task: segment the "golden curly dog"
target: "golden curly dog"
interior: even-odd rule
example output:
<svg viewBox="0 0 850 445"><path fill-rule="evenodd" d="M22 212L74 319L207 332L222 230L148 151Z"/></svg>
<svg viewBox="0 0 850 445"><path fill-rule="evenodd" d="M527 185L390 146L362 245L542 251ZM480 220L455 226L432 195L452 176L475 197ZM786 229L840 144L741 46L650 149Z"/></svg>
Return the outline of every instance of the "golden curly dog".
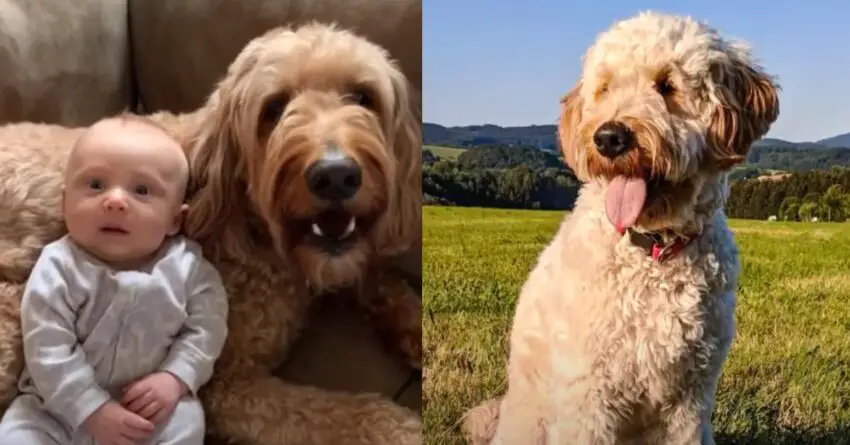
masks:
<svg viewBox="0 0 850 445"><path fill-rule="evenodd" d="M476 444L675 445L714 444L710 420L719 376L734 336L735 291L739 272L738 251L722 210L727 196L727 169L744 160L751 144L766 133L778 115L778 85L754 60L745 44L722 38L717 31L690 18L648 12L618 23L599 37L586 54L580 81L563 100L558 134L564 155L583 185L573 212L567 216L522 288L511 333L507 392L501 400L490 400L468 412L462 430Z"/></svg>
<svg viewBox="0 0 850 445"><path fill-rule="evenodd" d="M383 49L350 32L330 25L310 24L294 30L277 28L251 41L237 57L204 106L188 115L154 114L151 118L171 132L186 148L193 180L184 230L203 245L207 256L218 266L230 296L229 336L211 381L201 390L211 437L259 445L300 444L419 444L423 438L418 415L376 395L339 393L287 383L273 376L321 294L351 288L386 339L413 367L421 367L421 312L419 296L400 279L378 269L377 259L405 250L421 234L421 127L407 81ZM23 283L41 247L65 233L60 211L61 179L68 151L82 129L29 123L0 126L0 351L0 398L6 403L12 397L21 363L18 305Z"/></svg>

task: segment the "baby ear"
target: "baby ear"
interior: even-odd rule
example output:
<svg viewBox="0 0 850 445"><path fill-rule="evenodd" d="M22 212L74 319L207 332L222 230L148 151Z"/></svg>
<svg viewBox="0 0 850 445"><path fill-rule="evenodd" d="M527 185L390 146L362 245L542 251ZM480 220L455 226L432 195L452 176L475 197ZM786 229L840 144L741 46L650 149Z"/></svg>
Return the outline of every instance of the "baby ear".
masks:
<svg viewBox="0 0 850 445"><path fill-rule="evenodd" d="M169 230L168 235L173 236L180 232L182 228L188 209L188 204L182 203L175 215L173 219L171 228Z"/></svg>
<svg viewBox="0 0 850 445"><path fill-rule="evenodd" d="M709 161L722 170L726 170L737 164L744 162L752 144L766 134L779 115L779 100L778 95L780 88L773 77L764 72L762 68L755 64L746 62L750 58L745 55L736 56L715 65L711 69L715 84L716 102L707 134L710 151Z"/></svg>

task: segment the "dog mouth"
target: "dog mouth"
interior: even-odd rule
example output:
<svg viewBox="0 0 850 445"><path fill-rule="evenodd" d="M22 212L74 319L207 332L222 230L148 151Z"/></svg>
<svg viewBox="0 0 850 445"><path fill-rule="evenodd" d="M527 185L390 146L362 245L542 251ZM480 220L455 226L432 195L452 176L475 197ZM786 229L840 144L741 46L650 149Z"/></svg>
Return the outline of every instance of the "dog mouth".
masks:
<svg viewBox="0 0 850 445"><path fill-rule="evenodd" d="M311 231L314 236L323 239L331 239L339 241L344 241L355 233L357 226L356 218L350 215L328 215L329 212L325 212L312 221L311 226ZM344 228L340 230L345 220L347 220Z"/></svg>
<svg viewBox="0 0 850 445"><path fill-rule="evenodd" d="M315 215L295 222L297 233L300 237L302 242L331 255L341 255L353 248L365 235L371 225L370 219L365 217L359 217L342 208L335 208L321 211Z"/></svg>
<svg viewBox="0 0 850 445"><path fill-rule="evenodd" d="M660 199L667 190L674 186L672 182L662 176L652 174L651 170L642 167L639 175L617 175L610 180L605 197L605 206L606 216L618 232L622 233L636 225L642 213Z"/></svg>

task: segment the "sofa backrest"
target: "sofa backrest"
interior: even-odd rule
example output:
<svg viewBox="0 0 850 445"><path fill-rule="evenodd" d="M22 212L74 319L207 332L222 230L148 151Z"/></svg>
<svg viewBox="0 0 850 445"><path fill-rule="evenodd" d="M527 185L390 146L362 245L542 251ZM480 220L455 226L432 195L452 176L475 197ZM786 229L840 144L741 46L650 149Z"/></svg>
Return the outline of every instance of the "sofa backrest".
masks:
<svg viewBox="0 0 850 445"><path fill-rule="evenodd" d="M421 0L126 0L76 0L72 2L58 2L51 0L6 0L0 10L0 122L31 121L70 125L86 125L104 116L126 109L141 111L188 111L201 105L233 59L249 40L275 26L300 24L312 21L335 22L343 27L350 28L389 50L413 84L421 92Z"/></svg>
<svg viewBox="0 0 850 445"><path fill-rule="evenodd" d="M86 125L105 115L116 113L131 106L132 93L127 24L127 5L123 1L95 0L53 1L49 0L5 0L0 8L0 122L30 121L72 125Z"/></svg>

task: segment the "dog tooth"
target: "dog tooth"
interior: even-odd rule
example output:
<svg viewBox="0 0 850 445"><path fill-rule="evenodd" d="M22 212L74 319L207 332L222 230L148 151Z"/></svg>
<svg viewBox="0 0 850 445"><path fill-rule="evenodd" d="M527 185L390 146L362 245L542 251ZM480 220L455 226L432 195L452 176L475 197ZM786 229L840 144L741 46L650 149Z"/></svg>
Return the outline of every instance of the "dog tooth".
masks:
<svg viewBox="0 0 850 445"><path fill-rule="evenodd" d="M311 227L313 234L317 235L315 236L323 237L324 235L323 231L321 229L318 224L314 223L313 223Z"/></svg>
<svg viewBox="0 0 850 445"><path fill-rule="evenodd" d="M349 222L344 232L341 236L340 239L344 239L351 235L354 231L356 227L356 222L355 218L352 217Z"/></svg>

